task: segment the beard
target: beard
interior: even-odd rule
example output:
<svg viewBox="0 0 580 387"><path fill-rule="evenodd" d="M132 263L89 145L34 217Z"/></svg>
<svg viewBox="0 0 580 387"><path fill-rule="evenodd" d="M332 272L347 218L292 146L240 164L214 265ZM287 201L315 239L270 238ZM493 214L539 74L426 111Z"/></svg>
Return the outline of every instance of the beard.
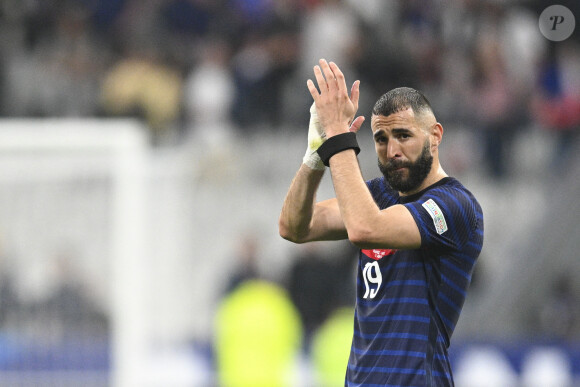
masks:
<svg viewBox="0 0 580 387"><path fill-rule="evenodd" d="M391 187L395 190L404 193L410 192L416 190L423 182L429 173L431 169L433 161L433 157L429 150L429 141L427 140L424 145L422 151L417 160L413 162L409 161L391 160L384 164L379 159L378 163L378 167ZM405 170L396 171L398 168L402 168L406 167L409 175L405 178Z"/></svg>

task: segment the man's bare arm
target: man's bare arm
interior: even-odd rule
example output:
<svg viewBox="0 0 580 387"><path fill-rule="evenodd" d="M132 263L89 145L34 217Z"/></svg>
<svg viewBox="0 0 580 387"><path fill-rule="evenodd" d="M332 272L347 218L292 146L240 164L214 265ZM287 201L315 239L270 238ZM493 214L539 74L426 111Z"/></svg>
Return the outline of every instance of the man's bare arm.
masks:
<svg viewBox="0 0 580 387"><path fill-rule="evenodd" d="M346 229L342 220L336 199L331 199L316 203L316 194L325 170L313 170L303 163L292 182L283 204L279 220L279 232L282 237L296 243L303 243L311 241L347 239Z"/></svg>

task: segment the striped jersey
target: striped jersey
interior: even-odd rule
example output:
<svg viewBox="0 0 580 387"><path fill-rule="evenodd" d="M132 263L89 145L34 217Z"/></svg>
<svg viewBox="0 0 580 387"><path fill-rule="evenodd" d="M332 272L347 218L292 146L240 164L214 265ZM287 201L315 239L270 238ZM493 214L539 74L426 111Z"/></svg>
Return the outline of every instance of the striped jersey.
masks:
<svg viewBox="0 0 580 387"><path fill-rule="evenodd" d="M357 279L357 299L356 303L353 340L345 380L345 386L453 386L453 379L447 350L464 302L475 264L483 244L483 216L481 208L474 196L455 178L446 177L417 194L401 197L382 177L366 182L380 210L399 203L406 206L412 215L419 229L421 237L421 248L414 250L400 250L380 249L360 250Z"/></svg>

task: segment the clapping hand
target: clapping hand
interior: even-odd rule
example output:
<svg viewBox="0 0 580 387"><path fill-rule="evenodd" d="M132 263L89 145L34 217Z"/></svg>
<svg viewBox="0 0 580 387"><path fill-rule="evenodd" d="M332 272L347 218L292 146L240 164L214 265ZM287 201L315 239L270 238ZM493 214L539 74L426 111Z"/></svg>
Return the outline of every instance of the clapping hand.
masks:
<svg viewBox="0 0 580 387"><path fill-rule="evenodd" d="M357 132L364 121L364 116L359 116L354 120L355 115L358 108L360 81L355 81L351 88L350 97L347 91L344 75L337 65L333 62L328 63L325 59L321 59L318 66L314 66L314 72L318 86L318 90L313 81L309 79L307 82L307 86L314 100L319 121L327 138L350 131Z"/></svg>

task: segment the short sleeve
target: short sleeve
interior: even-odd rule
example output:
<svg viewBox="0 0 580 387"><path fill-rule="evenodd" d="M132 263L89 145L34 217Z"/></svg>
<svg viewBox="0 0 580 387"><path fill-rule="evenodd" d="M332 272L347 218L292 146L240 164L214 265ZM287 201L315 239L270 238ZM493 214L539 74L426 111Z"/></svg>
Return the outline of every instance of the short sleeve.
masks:
<svg viewBox="0 0 580 387"><path fill-rule="evenodd" d="M475 231L476 223L473 204L469 197L460 190L451 188L438 188L429 191L416 201L404 204L410 211L419 229L421 237L421 246L425 247L456 250L460 250L468 241Z"/></svg>

